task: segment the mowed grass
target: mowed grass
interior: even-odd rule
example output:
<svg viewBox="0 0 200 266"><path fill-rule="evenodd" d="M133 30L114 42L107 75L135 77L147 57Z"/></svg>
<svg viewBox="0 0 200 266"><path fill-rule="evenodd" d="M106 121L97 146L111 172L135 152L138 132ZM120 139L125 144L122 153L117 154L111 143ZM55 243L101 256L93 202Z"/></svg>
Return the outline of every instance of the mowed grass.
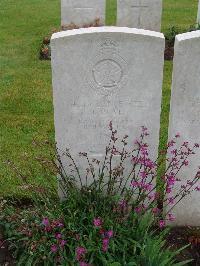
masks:
<svg viewBox="0 0 200 266"><path fill-rule="evenodd" d="M54 28L58 28L60 24L60 0L0 0L0 119L0 196L15 196L21 193L19 189L21 183L10 170L10 166L4 162L9 159L15 162L24 176L30 175L32 182L39 184L44 184L43 172L34 159L38 155L38 150L32 145L33 139L44 140L49 139L54 141L53 109L52 98L51 69L49 61L40 61L38 57L38 51L42 38L46 35ZM197 10L197 0L164 0L164 5L162 29L166 31L170 26L175 25L184 29L195 23ZM167 139L167 133L170 93L172 62L165 62L161 125L161 135L160 142L162 147L165 143ZM107 5L107 16L106 20L108 25L115 25L116 17L116 0L108 0ZM40 151L43 153L48 153L49 149L47 148Z"/></svg>

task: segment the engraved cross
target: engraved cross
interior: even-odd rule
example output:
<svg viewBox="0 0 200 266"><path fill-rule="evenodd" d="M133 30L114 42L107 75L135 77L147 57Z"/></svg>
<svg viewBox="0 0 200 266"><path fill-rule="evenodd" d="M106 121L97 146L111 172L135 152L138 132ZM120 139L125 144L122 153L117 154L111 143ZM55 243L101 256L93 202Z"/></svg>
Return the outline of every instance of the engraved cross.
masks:
<svg viewBox="0 0 200 266"><path fill-rule="evenodd" d="M131 5L131 9L132 8L138 9L138 26L142 25L141 24L141 15L144 9L149 7L147 6L149 5L142 5L142 0L139 0L139 4L137 5Z"/></svg>

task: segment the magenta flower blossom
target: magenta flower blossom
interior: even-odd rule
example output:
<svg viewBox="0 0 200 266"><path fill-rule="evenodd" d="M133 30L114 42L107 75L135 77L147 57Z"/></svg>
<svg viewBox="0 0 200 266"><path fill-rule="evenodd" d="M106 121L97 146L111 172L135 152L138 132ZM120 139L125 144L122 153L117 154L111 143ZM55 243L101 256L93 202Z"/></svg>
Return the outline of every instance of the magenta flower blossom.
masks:
<svg viewBox="0 0 200 266"><path fill-rule="evenodd" d="M114 233L113 234L113 230L110 230L106 232L106 234L109 239L112 238Z"/></svg>
<svg viewBox="0 0 200 266"><path fill-rule="evenodd" d="M166 193L169 194L173 191L172 190L168 185L166 188Z"/></svg>
<svg viewBox="0 0 200 266"><path fill-rule="evenodd" d="M127 201L123 199L121 200L120 200L118 204L121 209L125 209L127 206Z"/></svg>
<svg viewBox="0 0 200 266"><path fill-rule="evenodd" d="M140 207L137 207L135 208L135 212L139 214L140 213L142 212L142 207L138 206Z"/></svg>
<svg viewBox="0 0 200 266"><path fill-rule="evenodd" d="M43 217L42 224L45 226L49 226L49 219L45 217L44 219Z"/></svg>
<svg viewBox="0 0 200 266"><path fill-rule="evenodd" d="M152 211L154 214L158 214L160 211L160 209L156 207L152 209Z"/></svg>
<svg viewBox="0 0 200 266"><path fill-rule="evenodd" d="M185 160L183 161L183 165L188 166L189 165L189 161Z"/></svg>
<svg viewBox="0 0 200 266"><path fill-rule="evenodd" d="M78 261L82 260L87 251L84 247L80 246L76 248L76 258Z"/></svg>
<svg viewBox="0 0 200 266"><path fill-rule="evenodd" d="M60 243L60 247L62 247L63 248L67 242L66 240L61 240Z"/></svg>
<svg viewBox="0 0 200 266"><path fill-rule="evenodd" d="M109 245L109 239L108 238L104 238L103 240L102 247L103 252L107 252Z"/></svg>
<svg viewBox="0 0 200 266"><path fill-rule="evenodd" d="M139 183L136 181L132 181L131 184L132 187L138 187Z"/></svg>
<svg viewBox="0 0 200 266"><path fill-rule="evenodd" d="M175 220L175 216L173 214L169 213L168 216L169 221L174 221Z"/></svg>
<svg viewBox="0 0 200 266"><path fill-rule="evenodd" d="M64 227L64 224L58 220L54 220L52 223L52 227L54 228L59 227L59 228Z"/></svg>
<svg viewBox="0 0 200 266"><path fill-rule="evenodd" d="M170 148L168 147L173 147L176 142L173 140L172 140L168 142L167 147Z"/></svg>
<svg viewBox="0 0 200 266"><path fill-rule="evenodd" d="M93 223L95 227L101 227L103 223L101 219L99 218L94 218Z"/></svg>
<svg viewBox="0 0 200 266"><path fill-rule="evenodd" d="M56 253L58 249L57 245L53 244L51 247L51 252Z"/></svg>
<svg viewBox="0 0 200 266"><path fill-rule="evenodd" d="M64 224L60 222L58 222L57 225L57 227L64 227Z"/></svg>
<svg viewBox="0 0 200 266"><path fill-rule="evenodd" d="M174 202L174 198L172 197L170 198L168 198L169 205L170 204L172 204L173 206Z"/></svg>
<svg viewBox="0 0 200 266"><path fill-rule="evenodd" d="M159 223L159 227L161 228L165 227L166 224L164 220L160 220Z"/></svg>
<svg viewBox="0 0 200 266"><path fill-rule="evenodd" d="M171 175L167 177L167 185L169 186L173 186L174 185L176 180L174 176L172 175Z"/></svg>
<svg viewBox="0 0 200 266"><path fill-rule="evenodd" d="M56 233L55 235L56 239L61 239L62 237L61 233Z"/></svg>
<svg viewBox="0 0 200 266"><path fill-rule="evenodd" d="M147 173L144 171L142 171L141 170L140 175L142 178L146 178L147 177Z"/></svg>
<svg viewBox="0 0 200 266"><path fill-rule="evenodd" d="M152 189L152 187L153 185L149 183L150 184L147 184L143 186L144 190L149 191L153 190Z"/></svg>
<svg viewBox="0 0 200 266"><path fill-rule="evenodd" d="M52 229L51 226L45 226L44 231L47 232L51 232Z"/></svg>

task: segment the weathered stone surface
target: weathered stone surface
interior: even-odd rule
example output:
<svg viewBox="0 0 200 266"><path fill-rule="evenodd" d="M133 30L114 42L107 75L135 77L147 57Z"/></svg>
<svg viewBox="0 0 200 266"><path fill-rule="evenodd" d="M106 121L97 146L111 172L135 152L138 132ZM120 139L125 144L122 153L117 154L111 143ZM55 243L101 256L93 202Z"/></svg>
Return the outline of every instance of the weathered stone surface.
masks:
<svg viewBox="0 0 200 266"><path fill-rule="evenodd" d="M198 7L197 19L197 23L200 24L200 2L199 0Z"/></svg>
<svg viewBox="0 0 200 266"><path fill-rule="evenodd" d="M61 0L61 25L67 25L73 23L78 26L82 26L85 24L94 23L95 19L99 19L100 20L100 24L105 24L105 16L106 4L106 0L75 0L77 1L71 0Z"/></svg>
<svg viewBox="0 0 200 266"><path fill-rule="evenodd" d="M169 139L173 138L178 131L181 136L179 143L183 143L183 141L188 141L191 143L196 143L200 142L200 62L200 31L199 31L176 35L173 77L171 101L169 132ZM177 217L173 225L187 225L200 226L200 192L194 192L176 206L172 213ZM175 195L179 188L189 179L193 178L198 170L198 166L200 165L200 153L197 149L197 154L192 156L189 165L179 172L177 178L181 179L181 182L177 182L173 191L173 195ZM199 181L195 186L200 185Z"/></svg>
<svg viewBox="0 0 200 266"><path fill-rule="evenodd" d="M159 31L160 33L161 28L162 6L162 0L117 0L118 7L117 16L117 26L121 26L138 28L143 29L155 31Z"/></svg>
<svg viewBox="0 0 200 266"><path fill-rule="evenodd" d="M149 31L135 29L111 27L82 29L63 32L53 34L51 42L52 54L53 87L55 120L55 132L58 149L63 152L66 148L70 148L71 153L78 163L79 168L81 172L85 169L86 165L78 155L81 152L87 152L89 157L103 160L105 153L105 148L108 143L110 135L108 129L109 122L112 121L114 126L119 132L120 138L126 134L130 136L131 145L140 134L141 126L145 126L149 129L150 133L148 140L151 152L150 156L154 159L157 157L159 138L162 82L163 75L164 53L164 49L165 43L163 34Z"/></svg>

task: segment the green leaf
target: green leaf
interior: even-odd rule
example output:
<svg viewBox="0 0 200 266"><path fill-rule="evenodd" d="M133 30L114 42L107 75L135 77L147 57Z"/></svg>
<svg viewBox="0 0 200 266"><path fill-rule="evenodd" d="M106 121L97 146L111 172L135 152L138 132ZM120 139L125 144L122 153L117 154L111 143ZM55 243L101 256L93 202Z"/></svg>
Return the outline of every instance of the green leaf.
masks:
<svg viewBox="0 0 200 266"><path fill-rule="evenodd" d="M186 265L194 260L192 259L188 260L185 260L185 261L174 264L173 266L181 266Z"/></svg>
<svg viewBox="0 0 200 266"><path fill-rule="evenodd" d="M118 262L114 262L112 263L107 265L110 266L120 266L122 265Z"/></svg>

